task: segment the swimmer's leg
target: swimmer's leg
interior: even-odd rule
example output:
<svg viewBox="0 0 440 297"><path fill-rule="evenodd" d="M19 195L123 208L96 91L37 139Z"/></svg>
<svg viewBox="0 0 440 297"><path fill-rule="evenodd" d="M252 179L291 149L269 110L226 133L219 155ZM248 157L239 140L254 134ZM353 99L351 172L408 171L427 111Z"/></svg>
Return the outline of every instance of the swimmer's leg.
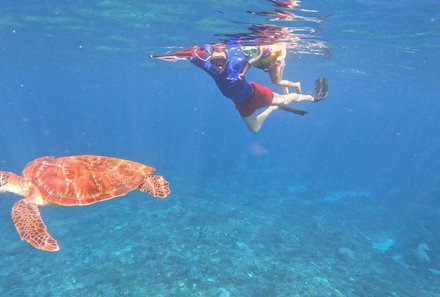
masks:
<svg viewBox="0 0 440 297"><path fill-rule="evenodd" d="M272 105L284 105L289 104L293 102L299 102L308 101L312 102L316 100L315 99L312 95L308 95L292 93L286 95L282 95L274 92L273 94L273 98Z"/></svg>
<svg viewBox="0 0 440 297"><path fill-rule="evenodd" d="M268 116L274 111L279 109L279 107L274 105L272 105L268 107L268 108L258 115L257 115L256 111L251 115L247 117L242 117L245 123L249 130L253 133L258 133L263 125Z"/></svg>
<svg viewBox="0 0 440 297"><path fill-rule="evenodd" d="M292 87L295 88L296 93L301 93L301 84L298 82L290 82L292 81L282 79L284 71L284 66L280 66L279 67L277 63L274 63L269 69L269 75L272 83L273 83L279 86L283 87L283 92L285 95L290 93L288 87Z"/></svg>
<svg viewBox="0 0 440 297"><path fill-rule="evenodd" d="M327 97L328 93L328 80L325 78L320 78L315 81L315 90L312 95L296 94L281 95L273 92L273 98L272 105L289 104L293 102L297 102L308 101L315 102L323 100Z"/></svg>

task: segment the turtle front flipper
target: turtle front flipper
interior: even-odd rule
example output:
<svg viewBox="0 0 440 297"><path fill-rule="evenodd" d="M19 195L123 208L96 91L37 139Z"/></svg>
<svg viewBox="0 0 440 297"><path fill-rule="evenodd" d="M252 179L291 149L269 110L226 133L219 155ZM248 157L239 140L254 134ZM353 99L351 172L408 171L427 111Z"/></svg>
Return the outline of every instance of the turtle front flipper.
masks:
<svg viewBox="0 0 440 297"><path fill-rule="evenodd" d="M60 249L55 239L47 232L47 228L42 219L38 206L23 199L15 203L12 209L12 219L21 238L29 243L36 248L48 251L57 251Z"/></svg>
<svg viewBox="0 0 440 297"><path fill-rule="evenodd" d="M139 187L139 191L145 192L157 198L163 198L167 197L170 193L169 184L162 176L158 175L149 175Z"/></svg>

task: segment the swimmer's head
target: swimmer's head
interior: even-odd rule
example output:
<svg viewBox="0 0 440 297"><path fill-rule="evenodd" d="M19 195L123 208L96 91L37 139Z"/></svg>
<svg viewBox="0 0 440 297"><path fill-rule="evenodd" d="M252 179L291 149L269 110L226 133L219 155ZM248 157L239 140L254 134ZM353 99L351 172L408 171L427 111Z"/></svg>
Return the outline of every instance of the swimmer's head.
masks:
<svg viewBox="0 0 440 297"><path fill-rule="evenodd" d="M226 50L223 45L222 47L218 45L213 47L213 51L210 58L210 62L211 64L218 73L220 73L224 71L228 62L228 58L227 55Z"/></svg>

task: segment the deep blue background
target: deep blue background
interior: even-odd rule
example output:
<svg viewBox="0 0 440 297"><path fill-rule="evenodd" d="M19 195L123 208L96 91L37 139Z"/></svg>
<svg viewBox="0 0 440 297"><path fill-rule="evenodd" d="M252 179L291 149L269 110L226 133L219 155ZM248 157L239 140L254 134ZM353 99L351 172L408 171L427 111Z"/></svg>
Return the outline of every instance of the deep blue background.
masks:
<svg viewBox="0 0 440 297"><path fill-rule="evenodd" d="M146 58L149 53L165 53L169 48L217 41L215 33L246 32L247 26L231 20L253 23L269 23L268 19L247 15L245 10L264 11L273 9L267 1L230 1L150 1L144 4L135 1L101 2L93 6L84 0L62 5L59 1L22 2L3 1L0 7L0 169L20 173L28 161L47 155L97 154L125 158L152 165L170 181L176 199L185 199L179 189L192 188L194 193L210 185L208 180L221 184L216 192L227 193L232 191L239 198L247 192L246 188L266 187L265 203L276 209L279 190L294 185L306 185L308 190L317 194L334 191L365 191L373 194L372 207L380 205L383 217L375 217L376 222L393 217L429 228L429 221L438 221L440 172L440 83L440 5L433 0L386 2L378 1L304 1L304 8L317 9L325 21L315 26L317 39L325 43L330 50L330 56L288 55L285 78L302 82L304 92L311 90L315 77L324 76L329 78L330 92L326 102L298 104L310 113L303 118L278 111L270 117L258 135L249 133L229 99L223 98L210 77L188 62L170 63ZM3 243L19 241L9 217L9 210L15 200L11 194L0 213L1 225L8 225L8 236ZM281 91L271 84L267 74L252 68L247 78ZM426 213L425 221L413 222L420 212ZM28 254L30 249L22 242L20 254ZM280 22L279 26L293 26L297 24ZM255 207L260 207L261 200L254 200Z"/></svg>

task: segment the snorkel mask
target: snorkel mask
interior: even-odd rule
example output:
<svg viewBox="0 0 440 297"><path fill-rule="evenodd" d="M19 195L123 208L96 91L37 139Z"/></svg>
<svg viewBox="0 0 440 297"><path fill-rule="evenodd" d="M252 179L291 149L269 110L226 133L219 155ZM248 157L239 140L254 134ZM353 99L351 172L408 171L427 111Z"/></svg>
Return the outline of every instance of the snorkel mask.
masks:
<svg viewBox="0 0 440 297"><path fill-rule="evenodd" d="M244 55L248 58L252 58L254 56L258 53L258 48L255 46L242 46L241 48L243 55Z"/></svg>
<svg viewBox="0 0 440 297"><path fill-rule="evenodd" d="M215 50L212 54L210 60L210 64L214 67L216 71L220 73L226 68L226 64L228 63L227 55L225 51L223 50Z"/></svg>
<svg viewBox="0 0 440 297"><path fill-rule="evenodd" d="M243 46L241 49L243 54L247 59L250 64L253 63L261 57L262 53L259 48L260 47L254 46Z"/></svg>
<svg viewBox="0 0 440 297"><path fill-rule="evenodd" d="M217 69L222 70L225 66L227 62L226 59L222 58L218 58L214 59L211 58L210 62L213 67Z"/></svg>

